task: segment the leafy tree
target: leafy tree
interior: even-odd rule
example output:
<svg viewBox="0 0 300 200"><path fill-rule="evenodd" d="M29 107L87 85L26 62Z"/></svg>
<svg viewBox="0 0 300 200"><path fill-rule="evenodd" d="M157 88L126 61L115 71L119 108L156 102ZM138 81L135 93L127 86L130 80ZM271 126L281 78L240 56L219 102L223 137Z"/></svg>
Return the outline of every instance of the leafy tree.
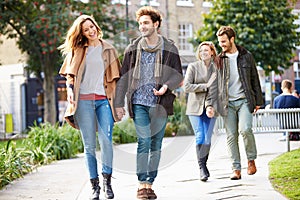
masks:
<svg viewBox="0 0 300 200"><path fill-rule="evenodd" d="M277 73L281 73L278 68L280 66L286 69L291 66L290 60L292 59L295 48L295 45L299 45L299 33L295 30L300 26L293 23L299 17L291 13L295 0L291 1L247 0L214 0L210 13L204 15L204 25L201 29L197 31L192 43L198 44L202 41L209 40L216 41L216 31L223 25L230 25L236 30L237 34L236 43L245 47L252 52L257 62L259 62L267 74L273 70Z"/></svg>
<svg viewBox="0 0 300 200"><path fill-rule="evenodd" d="M62 61L61 53L56 49L62 43L68 29L76 18L82 14L93 15L96 20L104 32L104 37L108 37L119 32L120 28L124 28L124 20L120 20L117 16L115 10L109 6L111 0L85 0L84 3L79 0L68 0L64 1L58 0L2 0L0 4L0 34L6 35L9 38L18 38L17 44L20 50L28 54L28 69L30 73L33 72L43 80L44 98L44 120L54 124L56 120L55 87L55 76L58 72Z"/></svg>

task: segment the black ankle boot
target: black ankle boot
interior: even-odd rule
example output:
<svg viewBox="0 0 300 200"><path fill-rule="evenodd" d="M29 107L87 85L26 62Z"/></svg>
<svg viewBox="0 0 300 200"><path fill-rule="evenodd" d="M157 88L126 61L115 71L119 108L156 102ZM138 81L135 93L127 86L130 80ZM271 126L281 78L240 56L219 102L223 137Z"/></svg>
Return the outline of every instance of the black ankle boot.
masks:
<svg viewBox="0 0 300 200"><path fill-rule="evenodd" d="M103 174L103 190L105 194L105 198L109 199L113 199L114 198L114 194L111 186L111 174L104 174L103 172L102 176Z"/></svg>
<svg viewBox="0 0 300 200"><path fill-rule="evenodd" d="M90 179L92 186L92 194L90 198L92 200L99 200L100 190L101 189L99 185L99 178L97 177L98 178Z"/></svg>
<svg viewBox="0 0 300 200"><path fill-rule="evenodd" d="M208 180L208 177L204 166L201 166L200 169L200 180L205 182L206 181Z"/></svg>

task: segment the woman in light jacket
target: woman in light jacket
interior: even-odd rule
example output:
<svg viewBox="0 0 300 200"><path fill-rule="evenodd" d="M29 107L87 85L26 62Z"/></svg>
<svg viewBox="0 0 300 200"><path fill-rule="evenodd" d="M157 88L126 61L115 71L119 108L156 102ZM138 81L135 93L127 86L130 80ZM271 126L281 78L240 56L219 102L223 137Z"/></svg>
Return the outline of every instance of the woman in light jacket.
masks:
<svg viewBox="0 0 300 200"><path fill-rule="evenodd" d="M210 174L207 168L207 161L211 144L211 138L215 121L212 110L205 110L206 104L210 105L211 103L206 103L206 97L208 90L210 90L213 82L216 80L216 67L215 60L217 53L214 44L211 42L205 41L200 44L197 49L196 54L198 61L189 64L187 70L184 81L184 91L188 93L187 108L186 113L188 116L192 126L194 133L196 137L196 150L198 162L200 170L200 181L207 181Z"/></svg>
<svg viewBox="0 0 300 200"><path fill-rule="evenodd" d="M59 48L66 57L59 73L66 78L68 107L65 114L65 118L68 123L81 131L84 147L85 157L90 179L92 186L92 194L91 199L99 199L100 190L97 165L96 150L96 131L98 131L98 138L101 149L101 155L103 182L103 190L107 199L114 199L114 194L111 185L111 181L113 157L112 132L114 122L119 120L113 108L116 83L120 76L120 65L115 48L106 41L101 38L103 34L101 29L93 18L87 15L80 15L74 22L67 34L66 40Z"/></svg>

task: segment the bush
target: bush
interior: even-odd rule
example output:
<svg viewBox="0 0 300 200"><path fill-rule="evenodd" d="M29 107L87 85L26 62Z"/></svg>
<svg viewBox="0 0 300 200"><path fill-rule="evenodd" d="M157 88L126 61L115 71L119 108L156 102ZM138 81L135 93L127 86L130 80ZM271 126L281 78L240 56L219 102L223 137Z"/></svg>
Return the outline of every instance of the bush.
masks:
<svg viewBox="0 0 300 200"><path fill-rule="evenodd" d="M186 101L184 95L180 95L179 97L175 99L174 104L174 115L169 116L167 125L166 130L165 136L168 137L178 135L193 135L193 130L191 126L190 122L187 115L185 114L186 112Z"/></svg>
<svg viewBox="0 0 300 200"><path fill-rule="evenodd" d="M117 123L114 125L113 134L113 142L116 144L120 144L136 142L137 140L136 133L133 121L131 118L128 118L128 119L121 122Z"/></svg>
<svg viewBox="0 0 300 200"><path fill-rule="evenodd" d="M39 126L31 127L24 145L27 156L31 159L30 162L36 164L46 164L54 160L67 159L73 157L80 152L83 152L83 145L81 141L80 132L73 128L68 125L65 125L61 127L57 124L54 126L48 123L44 123Z"/></svg>
<svg viewBox="0 0 300 200"><path fill-rule="evenodd" d="M5 147L0 149L0 189L14 180L21 177L32 170L32 166L26 162L26 160L23 155L21 151L16 148L16 142L14 141L8 141Z"/></svg>

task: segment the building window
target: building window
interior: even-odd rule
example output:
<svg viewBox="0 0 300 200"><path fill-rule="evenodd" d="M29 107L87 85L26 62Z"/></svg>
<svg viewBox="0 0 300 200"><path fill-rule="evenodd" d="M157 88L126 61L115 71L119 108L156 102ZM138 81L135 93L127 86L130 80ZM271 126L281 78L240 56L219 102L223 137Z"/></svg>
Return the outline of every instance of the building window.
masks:
<svg viewBox="0 0 300 200"><path fill-rule="evenodd" d="M177 0L176 5L179 6L189 7L193 7L194 5L192 1L193 0Z"/></svg>
<svg viewBox="0 0 300 200"><path fill-rule="evenodd" d="M126 5L126 0L111 0L111 3L114 4L121 4ZM130 0L128 0L128 5L132 5L131 4Z"/></svg>
<svg viewBox="0 0 300 200"><path fill-rule="evenodd" d="M300 62L294 62L294 66L293 64L294 69L295 79L300 79Z"/></svg>
<svg viewBox="0 0 300 200"><path fill-rule="evenodd" d="M144 6L146 5L155 6L157 7L161 5L160 4L157 0L141 0L141 3L140 4Z"/></svg>
<svg viewBox="0 0 300 200"><path fill-rule="evenodd" d="M212 1L210 0L204 0L202 4L202 6L208 8L212 8L213 6Z"/></svg>
<svg viewBox="0 0 300 200"><path fill-rule="evenodd" d="M193 29L192 24L189 24L185 23L183 24L179 24L179 37L178 35L179 50L187 53L189 52L193 52L193 46L190 42L189 44L189 39L192 38Z"/></svg>

